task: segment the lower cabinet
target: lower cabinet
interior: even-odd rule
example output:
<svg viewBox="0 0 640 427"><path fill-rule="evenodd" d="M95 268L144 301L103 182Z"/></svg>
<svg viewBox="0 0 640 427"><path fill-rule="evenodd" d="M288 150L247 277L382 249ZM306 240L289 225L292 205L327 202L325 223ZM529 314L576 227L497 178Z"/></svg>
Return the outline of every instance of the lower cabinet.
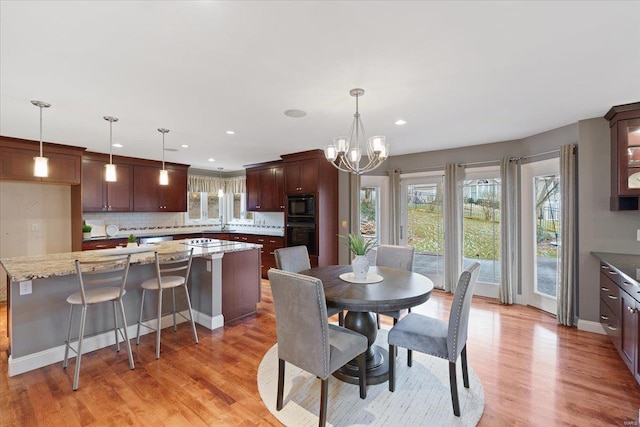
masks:
<svg viewBox="0 0 640 427"><path fill-rule="evenodd" d="M260 278L257 267L260 262L260 250L251 250L226 253L222 259L222 313L224 317L225 323L256 312L257 310L256 304L260 301L261 289Z"/></svg>
<svg viewBox="0 0 640 427"><path fill-rule="evenodd" d="M284 247L284 238L277 236L251 235L249 234L231 234L228 240L259 244L263 245L261 252L261 272L262 278L267 279L268 277L268 269L276 267L275 260L275 255L274 253L276 249Z"/></svg>
<svg viewBox="0 0 640 427"><path fill-rule="evenodd" d="M121 239L108 239L100 240L84 241L82 244L82 250L84 251L88 250L109 249L115 248L118 246L126 246L129 239L123 238Z"/></svg>
<svg viewBox="0 0 640 427"><path fill-rule="evenodd" d="M600 282L600 322L612 341L627 366L634 376L637 382L640 383L640 323L638 319L639 302L625 290L630 289L635 293L639 292L638 284L629 282L614 268L603 263L601 267Z"/></svg>

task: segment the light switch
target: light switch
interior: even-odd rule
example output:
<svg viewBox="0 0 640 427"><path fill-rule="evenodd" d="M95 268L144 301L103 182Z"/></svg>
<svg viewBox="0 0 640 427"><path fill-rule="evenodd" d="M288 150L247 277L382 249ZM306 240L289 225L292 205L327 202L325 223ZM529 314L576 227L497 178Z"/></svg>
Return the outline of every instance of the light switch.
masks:
<svg viewBox="0 0 640 427"><path fill-rule="evenodd" d="M640 241L640 229L638 229L637 232L637 241Z"/></svg>
<svg viewBox="0 0 640 427"><path fill-rule="evenodd" d="M20 282L20 295L24 295L31 294L32 292L32 281L28 280L30 281L24 281Z"/></svg>
<svg viewBox="0 0 640 427"><path fill-rule="evenodd" d="M207 262L206 260L206 270L207 272L211 272L212 270L212 262L208 260Z"/></svg>

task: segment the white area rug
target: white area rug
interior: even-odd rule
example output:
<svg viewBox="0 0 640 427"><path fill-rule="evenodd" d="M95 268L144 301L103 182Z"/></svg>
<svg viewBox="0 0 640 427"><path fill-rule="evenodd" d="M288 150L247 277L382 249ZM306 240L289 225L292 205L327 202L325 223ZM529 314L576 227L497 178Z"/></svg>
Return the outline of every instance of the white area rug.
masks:
<svg viewBox="0 0 640 427"><path fill-rule="evenodd" d="M469 365L470 389L463 387L460 361L458 365L458 390L462 416L454 417L452 408L447 361L413 351L413 365L410 369L406 364L406 349L400 349L396 360L396 390L392 394L388 389L388 383L367 386L367 399L360 399L357 385L345 383L332 376L329 381L329 395L327 420L329 425L338 426L476 426L484 411L484 392L479 378ZM281 411L276 411L277 381L277 343L265 355L259 366L257 382L261 398L271 413L286 426L317 426L320 400L320 379L288 363L285 369L284 407ZM386 331L380 329L376 343L387 349Z"/></svg>

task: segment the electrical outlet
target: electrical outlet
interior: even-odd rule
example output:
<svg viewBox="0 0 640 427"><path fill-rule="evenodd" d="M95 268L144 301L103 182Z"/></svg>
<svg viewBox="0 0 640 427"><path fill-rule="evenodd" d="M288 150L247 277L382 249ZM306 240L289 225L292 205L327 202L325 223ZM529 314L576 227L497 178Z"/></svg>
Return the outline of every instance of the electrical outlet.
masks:
<svg viewBox="0 0 640 427"><path fill-rule="evenodd" d="M23 281L21 282L20 283L20 295L24 295L31 294L32 292L32 281Z"/></svg>
<svg viewBox="0 0 640 427"><path fill-rule="evenodd" d="M640 241L640 229L638 229L637 232L637 241Z"/></svg>
<svg viewBox="0 0 640 427"><path fill-rule="evenodd" d="M210 261L206 261L206 270L207 272L211 272L212 270L212 262Z"/></svg>
<svg viewBox="0 0 640 427"><path fill-rule="evenodd" d="M31 231L34 232L38 232L40 227L38 223L34 223L32 224L31 225Z"/></svg>

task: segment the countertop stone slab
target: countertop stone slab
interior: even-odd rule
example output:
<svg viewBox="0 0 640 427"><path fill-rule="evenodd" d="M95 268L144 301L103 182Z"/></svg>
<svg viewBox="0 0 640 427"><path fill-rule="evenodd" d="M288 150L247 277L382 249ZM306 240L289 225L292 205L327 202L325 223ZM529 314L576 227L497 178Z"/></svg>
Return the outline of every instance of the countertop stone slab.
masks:
<svg viewBox="0 0 640 427"><path fill-rule="evenodd" d="M112 249L99 250L83 251L32 256L13 257L0 259L0 263L4 268L13 281L23 281L57 276L76 275L75 260L88 261L108 259L121 253ZM249 250L263 247L258 244L223 241L218 245L209 247L203 247L186 245L187 240L176 240L149 245L149 252L131 253L131 265L155 263L154 251L163 252L172 252L186 250L193 247L193 257L201 257L232 252ZM127 250L123 247L121 255L127 254Z"/></svg>

